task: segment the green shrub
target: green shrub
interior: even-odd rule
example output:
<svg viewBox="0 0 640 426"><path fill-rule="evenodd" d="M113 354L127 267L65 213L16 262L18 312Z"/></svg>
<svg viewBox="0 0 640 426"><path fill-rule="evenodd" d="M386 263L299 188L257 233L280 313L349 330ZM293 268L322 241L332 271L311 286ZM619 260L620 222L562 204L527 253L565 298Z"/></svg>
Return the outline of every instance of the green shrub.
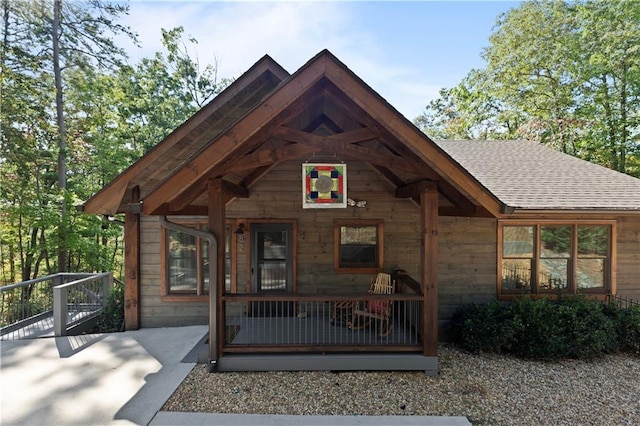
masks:
<svg viewBox="0 0 640 426"><path fill-rule="evenodd" d="M105 308L98 319L97 328L99 332L118 332L122 331L124 323L124 285L117 281L110 290Z"/></svg>
<svg viewBox="0 0 640 426"><path fill-rule="evenodd" d="M514 341L514 330L511 319L508 305L497 301L493 301L483 305L472 304L463 306L452 317L452 338L455 343L467 351L475 353L482 352L491 352L498 353L510 348Z"/></svg>
<svg viewBox="0 0 640 426"><path fill-rule="evenodd" d="M512 352L520 357L543 359L550 359L556 357L565 350L565 343L561 335L561 324L559 320L559 314L556 310L553 302L547 299L532 299L525 297L514 302L511 307L512 316L516 331L516 341L512 348Z"/></svg>
<svg viewBox="0 0 640 426"><path fill-rule="evenodd" d="M504 352L527 358L547 360L566 358L591 358L625 348L637 347L640 330L640 309L623 310L580 296L550 300L545 298L535 299L524 297L507 304L495 301L481 305L468 305L461 308L455 313L451 323L454 342L464 349L473 352Z"/></svg>
<svg viewBox="0 0 640 426"><path fill-rule="evenodd" d="M612 320L614 324L618 338L618 349L622 351L640 352L640 306L631 306L626 309L622 309L617 303L613 302L606 306L605 312Z"/></svg>

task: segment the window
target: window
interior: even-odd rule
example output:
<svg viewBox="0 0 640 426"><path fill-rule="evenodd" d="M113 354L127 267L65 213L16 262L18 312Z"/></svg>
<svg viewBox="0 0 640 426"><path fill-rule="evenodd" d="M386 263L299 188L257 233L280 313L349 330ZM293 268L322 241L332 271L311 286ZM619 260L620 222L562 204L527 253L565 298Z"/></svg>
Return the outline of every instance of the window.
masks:
<svg viewBox="0 0 640 426"><path fill-rule="evenodd" d="M499 279L498 286L500 295L531 293L538 294L562 292L572 294L587 292L606 294L614 290L611 264L615 226L615 222L581 223L539 223L535 224L504 221L499 224Z"/></svg>
<svg viewBox="0 0 640 426"><path fill-rule="evenodd" d="M162 292L162 296L177 296L181 297L190 296L206 296L209 291L209 249L207 241L195 236L168 229L162 229L162 255L164 267ZM232 224L228 223L226 227L225 256L225 291L231 291L232 287L231 260L232 256L231 229ZM193 222L179 221L180 224L192 228L207 231L207 227L203 221Z"/></svg>
<svg viewBox="0 0 640 426"><path fill-rule="evenodd" d="M382 270L383 264L383 222L373 220L339 221L334 221L334 267L337 272L346 272L367 273L378 272Z"/></svg>

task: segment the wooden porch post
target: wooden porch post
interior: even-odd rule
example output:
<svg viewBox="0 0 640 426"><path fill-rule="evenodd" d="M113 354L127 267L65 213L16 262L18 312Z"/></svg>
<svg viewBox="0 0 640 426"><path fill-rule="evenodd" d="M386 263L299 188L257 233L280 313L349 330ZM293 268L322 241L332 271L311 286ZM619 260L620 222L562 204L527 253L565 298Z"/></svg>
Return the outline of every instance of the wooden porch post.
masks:
<svg viewBox="0 0 640 426"><path fill-rule="evenodd" d="M140 296L140 214L127 210L125 213L124 238L125 250L125 304L124 311L125 330L136 330L140 328L140 308L139 304ZM135 186L133 190L131 201L135 203L139 202L139 187Z"/></svg>
<svg viewBox="0 0 640 426"><path fill-rule="evenodd" d="M216 330L209 330L211 334L215 332L216 352L219 358L221 356L224 339L224 306L222 299L225 288L225 242L226 238L225 221L225 196L223 183L221 179L212 179L208 181L208 222L209 230L215 237L217 241L217 251L216 255L217 263L217 271L216 283L209 283L209 291L216 291L216 307L209 306L209 315L216 315Z"/></svg>
<svg viewBox="0 0 640 426"><path fill-rule="evenodd" d="M423 287L424 303L422 325L424 352L424 356L437 356L438 334L438 297L437 278L438 256L438 195L437 184L433 183L426 186L420 195L421 229L423 242L421 252L421 280Z"/></svg>

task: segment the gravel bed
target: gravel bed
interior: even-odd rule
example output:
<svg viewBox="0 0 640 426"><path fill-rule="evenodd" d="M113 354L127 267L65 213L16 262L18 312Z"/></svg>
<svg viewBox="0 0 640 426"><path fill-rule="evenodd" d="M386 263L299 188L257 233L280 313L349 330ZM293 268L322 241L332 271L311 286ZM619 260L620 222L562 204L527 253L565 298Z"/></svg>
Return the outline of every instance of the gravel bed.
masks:
<svg viewBox="0 0 640 426"><path fill-rule="evenodd" d="M465 416L474 424L561 425L640 425L640 355L610 355L590 362L570 360L554 363L527 361L515 358L488 354L474 355L462 352L448 345L441 345L439 351L439 376L429 378L420 372L251 372L210 374L202 364L196 366L163 407L164 411L308 415L432 415Z"/></svg>

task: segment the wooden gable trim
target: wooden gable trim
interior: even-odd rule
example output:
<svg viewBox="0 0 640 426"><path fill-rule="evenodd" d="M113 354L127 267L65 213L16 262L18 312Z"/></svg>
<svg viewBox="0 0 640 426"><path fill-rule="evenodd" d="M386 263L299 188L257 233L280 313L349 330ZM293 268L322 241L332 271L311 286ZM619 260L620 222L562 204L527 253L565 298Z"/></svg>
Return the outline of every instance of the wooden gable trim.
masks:
<svg viewBox="0 0 640 426"><path fill-rule="evenodd" d="M158 194L163 204L171 203L171 210L182 210L205 191L208 179L220 178L225 174L232 171L233 164L239 161L248 153L252 151L269 138L270 133L278 126L296 112L296 106L302 107L320 97L322 93L322 86L309 90L307 98L300 97L287 108L277 114L275 118L264 126L256 129L256 133L243 140L239 131L237 138L232 138L235 148L226 151L226 157L217 151L210 151L213 159L211 163L203 165L210 167L208 171L198 176L191 182L184 186L182 190L168 186L167 192ZM194 167L193 171L199 170L204 166L187 164L187 167ZM193 161L199 163L201 159L194 157ZM158 210L146 214L158 214ZM213 140L217 140L225 135L221 135ZM250 121L246 126L252 126ZM216 160L216 165L212 162ZM144 210L147 212L152 210Z"/></svg>
<svg viewBox="0 0 640 426"><path fill-rule="evenodd" d="M218 95L209 103L191 117L162 141L157 144L138 160L85 202L82 210L87 213L100 214L113 214L118 213L119 208L131 180L141 171L148 167L171 149L185 137L205 121L217 110L238 94L254 80L265 73L270 72L281 81L289 77L289 73L270 57L265 55L245 73Z"/></svg>
<svg viewBox="0 0 640 426"><path fill-rule="evenodd" d="M343 99L345 96L335 84L327 84L327 95L335 105L341 106L343 111L351 116L357 114L361 125L365 125L377 135L377 140L380 141L385 150L380 149L379 152L385 155L390 155L394 157L400 156L402 158L403 168L407 168L411 171L435 181L443 177L430 168L406 146L397 144L398 138L395 137L356 103L349 99L347 105ZM391 162L388 158L382 165L388 168Z"/></svg>
<svg viewBox="0 0 640 426"><path fill-rule="evenodd" d="M323 151L360 160L365 159L369 163L390 169L396 167L407 168L414 173L423 174L425 168L418 168L406 163L405 159L400 157L383 147L370 147L354 145L356 143L380 139L378 135L366 127L326 136L321 136L295 129L284 127L280 127L273 133L274 137L299 144L304 144L304 148L300 147L300 154L306 154ZM281 157L277 160L296 158L290 155L278 155L274 152L271 157Z"/></svg>
<svg viewBox="0 0 640 426"><path fill-rule="evenodd" d="M145 214L157 214L156 210L168 201L167 197L175 196L183 192L191 185L208 176L215 178L210 173L212 169L233 157L242 145L246 145L248 140L262 138L262 142L267 137L264 133L270 131L269 126L279 126L287 116L282 113L320 82L325 75L326 61L321 56L290 77L286 83L282 85L225 132L217 137L145 197L143 207Z"/></svg>
<svg viewBox="0 0 640 426"><path fill-rule="evenodd" d="M414 126L336 58L327 51L327 60L334 62L336 66L327 67L327 78L352 101L368 114L371 118L400 141L425 163L443 177L451 180L496 217L501 217L502 204L484 187L472 177L432 141Z"/></svg>

